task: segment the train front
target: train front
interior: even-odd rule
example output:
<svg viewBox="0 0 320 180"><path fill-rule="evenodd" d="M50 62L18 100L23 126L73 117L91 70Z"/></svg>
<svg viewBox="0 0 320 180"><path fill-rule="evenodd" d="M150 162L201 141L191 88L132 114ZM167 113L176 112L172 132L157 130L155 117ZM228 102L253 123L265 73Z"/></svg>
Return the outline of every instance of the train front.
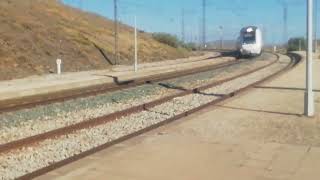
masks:
<svg viewBox="0 0 320 180"><path fill-rule="evenodd" d="M257 56L261 54L262 50L262 40L260 30L256 27L246 27L241 30L240 41L241 44L239 50L242 56Z"/></svg>

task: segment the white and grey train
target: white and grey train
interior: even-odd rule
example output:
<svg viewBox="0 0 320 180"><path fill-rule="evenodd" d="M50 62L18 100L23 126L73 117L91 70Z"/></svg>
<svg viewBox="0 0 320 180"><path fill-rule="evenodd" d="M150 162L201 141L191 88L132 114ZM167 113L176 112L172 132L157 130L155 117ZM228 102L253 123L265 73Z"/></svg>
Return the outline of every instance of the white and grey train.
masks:
<svg viewBox="0 0 320 180"><path fill-rule="evenodd" d="M263 41L262 34L261 30L257 27L253 26L249 26L241 29L239 39L238 37L237 44L237 50L240 56L257 56L261 55L263 46Z"/></svg>

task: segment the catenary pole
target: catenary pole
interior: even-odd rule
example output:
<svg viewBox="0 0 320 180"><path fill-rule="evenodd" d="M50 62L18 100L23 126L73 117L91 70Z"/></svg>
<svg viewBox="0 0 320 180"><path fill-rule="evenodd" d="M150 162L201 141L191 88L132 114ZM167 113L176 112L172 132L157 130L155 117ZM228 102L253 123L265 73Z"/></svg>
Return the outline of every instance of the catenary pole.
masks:
<svg viewBox="0 0 320 180"><path fill-rule="evenodd" d="M118 7L117 0L114 0L114 26L115 36L114 49L115 63L117 66L119 59L118 44Z"/></svg>
<svg viewBox="0 0 320 180"><path fill-rule="evenodd" d="M138 70L138 52L137 37L137 24L136 15L134 18L135 32L134 30L135 42L135 56L134 71L137 72Z"/></svg>
<svg viewBox="0 0 320 180"><path fill-rule="evenodd" d="M181 15L181 38L182 42L185 42L185 10L183 7Z"/></svg>
<svg viewBox="0 0 320 180"><path fill-rule="evenodd" d="M206 5L206 0L202 0L202 45L205 50L206 46L206 9L207 3Z"/></svg>
<svg viewBox="0 0 320 180"><path fill-rule="evenodd" d="M314 116L314 102L313 83L313 64L312 66L313 53L312 48L313 50L313 37L312 39L313 33L312 34L313 28L313 0L307 0L307 55L306 74L306 79L307 79L306 83L305 102L305 115L310 117Z"/></svg>
<svg viewBox="0 0 320 180"><path fill-rule="evenodd" d="M318 21L318 0L315 0L314 10L315 12L315 21L314 19L315 24L314 27L315 25L314 30L314 52L317 53L318 44L317 37Z"/></svg>
<svg viewBox="0 0 320 180"><path fill-rule="evenodd" d="M283 39L285 47L287 47L288 39L288 5L285 1L283 4Z"/></svg>
<svg viewBox="0 0 320 180"><path fill-rule="evenodd" d="M223 48L223 26L219 26L220 32L220 50L224 49Z"/></svg>

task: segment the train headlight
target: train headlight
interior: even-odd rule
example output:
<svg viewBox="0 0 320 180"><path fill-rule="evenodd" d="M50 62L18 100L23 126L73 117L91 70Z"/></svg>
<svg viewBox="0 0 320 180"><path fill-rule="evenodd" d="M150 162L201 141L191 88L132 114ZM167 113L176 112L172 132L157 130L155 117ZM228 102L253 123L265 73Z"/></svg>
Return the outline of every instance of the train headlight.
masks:
<svg viewBox="0 0 320 180"><path fill-rule="evenodd" d="M253 27L252 29L251 27L247 29L247 31L248 33L253 32Z"/></svg>

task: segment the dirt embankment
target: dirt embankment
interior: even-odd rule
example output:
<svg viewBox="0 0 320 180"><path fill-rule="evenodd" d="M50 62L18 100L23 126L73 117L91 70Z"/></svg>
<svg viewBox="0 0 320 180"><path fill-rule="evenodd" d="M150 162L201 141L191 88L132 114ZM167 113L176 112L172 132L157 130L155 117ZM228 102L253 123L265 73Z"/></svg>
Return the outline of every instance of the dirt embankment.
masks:
<svg viewBox="0 0 320 180"><path fill-rule="evenodd" d="M60 56L63 60L63 70L68 72L108 68L114 61L113 53L114 35L113 22L109 20L94 14L88 13L63 5L57 0L0 0L0 80L5 80L39 74L45 74L55 72L55 59ZM148 62L179 58L188 56L190 53L182 49L176 49L160 43L156 41L147 33L139 32L139 58L141 62ZM134 50L133 37L133 29L125 25L120 25L120 53L121 59L120 64L128 64L132 62Z"/></svg>

